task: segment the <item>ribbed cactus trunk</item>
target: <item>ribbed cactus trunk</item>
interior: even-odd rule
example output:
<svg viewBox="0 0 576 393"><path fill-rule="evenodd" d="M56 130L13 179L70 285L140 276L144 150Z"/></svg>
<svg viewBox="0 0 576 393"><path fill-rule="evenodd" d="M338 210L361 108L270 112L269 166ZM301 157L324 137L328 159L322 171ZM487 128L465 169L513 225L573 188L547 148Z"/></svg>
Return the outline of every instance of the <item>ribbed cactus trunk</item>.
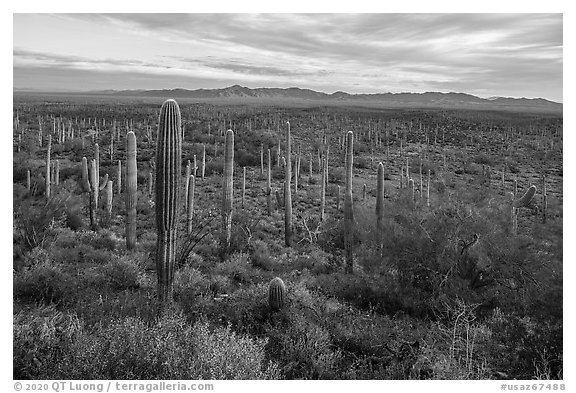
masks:
<svg viewBox="0 0 576 393"><path fill-rule="evenodd" d="M56 161L55 159L54 177L54 183L57 187L59 185L60 171L60 163L58 159Z"/></svg>
<svg viewBox="0 0 576 393"><path fill-rule="evenodd" d="M137 149L136 138L134 132L129 131L126 136L126 189L125 202L127 215L126 228L126 245L128 250L133 250L136 246L136 224L137 186ZM119 167L119 174L120 172L120 165Z"/></svg>
<svg viewBox="0 0 576 393"><path fill-rule="evenodd" d="M427 198L426 196L426 201L427 207L430 207L430 182L431 172L429 168L428 173L426 190Z"/></svg>
<svg viewBox="0 0 576 393"><path fill-rule="evenodd" d="M226 132L225 139L225 153L223 181L222 215L222 247L227 252L230 246L233 205L233 181L234 159L234 132L230 129Z"/></svg>
<svg viewBox="0 0 576 393"><path fill-rule="evenodd" d="M261 176L265 175L264 174L264 151L263 144L261 144L260 149L260 158L261 172Z"/></svg>
<svg viewBox="0 0 576 393"><path fill-rule="evenodd" d="M270 216L272 213L272 198L271 177L271 152L269 148L268 150L268 154L267 158L268 163L267 182L267 187L266 191L267 199L267 214Z"/></svg>
<svg viewBox="0 0 576 393"><path fill-rule="evenodd" d="M113 181L109 180L105 188L106 200L106 205L105 205L108 223L112 218L113 196Z"/></svg>
<svg viewBox="0 0 576 393"><path fill-rule="evenodd" d="M201 177L203 181L205 177L206 163L206 148L205 144L203 144L202 158Z"/></svg>
<svg viewBox="0 0 576 393"><path fill-rule="evenodd" d="M367 185L365 184L363 184L362 195L362 201L364 202L366 199L367 189Z"/></svg>
<svg viewBox="0 0 576 393"><path fill-rule="evenodd" d="M321 194L320 199L321 197L320 206L320 221L323 221L325 219L326 189L326 175L325 177L326 169L326 164L324 158L321 162Z"/></svg>
<svg viewBox="0 0 576 393"><path fill-rule="evenodd" d="M117 171L117 194L120 195L122 190L122 165L121 160L118 160Z"/></svg>
<svg viewBox="0 0 576 393"><path fill-rule="evenodd" d="M27 192L30 193L31 189L31 173L29 169L28 168L26 175L26 184Z"/></svg>
<svg viewBox="0 0 576 393"><path fill-rule="evenodd" d="M346 158L346 183L344 199L344 238L346 262L346 270L349 274L353 272L353 250L352 250L354 222L353 210L352 187L353 150L354 135L352 131L348 131L347 135Z"/></svg>
<svg viewBox="0 0 576 393"><path fill-rule="evenodd" d="M286 155L285 182L284 186L285 192L284 205L285 203L285 244L288 248L291 246L292 236L292 207L291 184L291 143L290 124L287 120L286 143Z"/></svg>
<svg viewBox="0 0 576 393"><path fill-rule="evenodd" d="M246 168L244 165L243 169L242 186L242 191L241 206L243 210L245 206L246 182Z"/></svg>
<svg viewBox="0 0 576 393"><path fill-rule="evenodd" d="M408 181L408 188L410 192L411 197L410 201L414 208L415 206L415 186L414 181L411 177Z"/></svg>
<svg viewBox="0 0 576 393"><path fill-rule="evenodd" d="M50 160L51 152L52 137L50 134L48 137L47 153L46 162L46 177L45 188L46 186L45 194L47 199L49 199L51 195L51 185L50 172L51 168L50 164L51 164Z"/></svg>
<svg viewBox="0 0 576 393"><path fill-rule="evenodd" d="M277 154L276 167L279 168L280 168L281 162L281 147L280 140L279 138L278 143Z"/></svg>
<svg viewBox="0 0 576 393"><path fill-rule="evenodd" d="M97 179L100 179L100 165L99 150L99 146L97 142L94 146L94 158L96 162L96 175Z"/></svg>
<svg viewBox="0 0 576 393"><path fill-rule="evenodd" d="M189 184L188 180L189 178L192 174L191 164L190 160L187 160L187 164L185 169L184 182L185 186L184 197L185 202L184 205L186 208L188 204L188 194Z"/></svg>
<svg viewBox="0 0 576 393"><path fill-rule="evenodd" d="M309 162L309 184L312 184L313 180L313 157L312 153L310 153Z"/></svg>
<svg viewBox="0 0 576 393"><path fill-rule="evenodd" d="M161 310L165 309L173 302L173 283L174 275L178 217L181 187L181 161L182 147L181 118L180 109L176 101L171 99L164 102L161 108L159 119L156 156L156 221L157 231L156 266L158 278L158 294Z"/></svg>
<svg viewBox="0 0 576 393"><path fill-rule="evenodd" d="M90 194L90 216L91 230L97 230L97 213L99 190L97 173L97 164L95 159L91 160L90 182L89 186Z"/></svg>
<svg viewBox="0 0 576 393"><path fill-rule="evenodd" d="M542 221L545 225L547 218L547 196L546 183L546 179L545 175L542 175Z"/></svg>
<svg viewBox="0 0 576 393"><path fill-rule="evenodd" d="M384 186L385 182L384 175L384 166L382 162L378 163L377 178L377 186L376 207L376 211L377 227L380 243L382 239L383 226L384 208Z"/></svg>
<svg viewBox="0 0 576 393"><path fill-rule="evenodd" d="M191 174L187 180L188 184L187 191L188 189L187 202L187 207L186 211L187 215L187 234L190 235L192 231L193 217L194 202L195 184L195 177Z"/></svg>

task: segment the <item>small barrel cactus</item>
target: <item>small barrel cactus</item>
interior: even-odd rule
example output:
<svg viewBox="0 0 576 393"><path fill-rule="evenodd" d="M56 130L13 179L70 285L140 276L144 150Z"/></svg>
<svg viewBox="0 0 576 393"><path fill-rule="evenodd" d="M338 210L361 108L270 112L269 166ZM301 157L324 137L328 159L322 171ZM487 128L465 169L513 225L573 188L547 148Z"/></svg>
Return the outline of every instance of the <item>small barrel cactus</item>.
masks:
<svg viewBox="0 0 576 393"><path fill-rule="evenodd" d="M274 311L278 311L284 308L286 301L286 288L283 280L277 277L270 281L269 285L268 298L269 307Z"/></svg>

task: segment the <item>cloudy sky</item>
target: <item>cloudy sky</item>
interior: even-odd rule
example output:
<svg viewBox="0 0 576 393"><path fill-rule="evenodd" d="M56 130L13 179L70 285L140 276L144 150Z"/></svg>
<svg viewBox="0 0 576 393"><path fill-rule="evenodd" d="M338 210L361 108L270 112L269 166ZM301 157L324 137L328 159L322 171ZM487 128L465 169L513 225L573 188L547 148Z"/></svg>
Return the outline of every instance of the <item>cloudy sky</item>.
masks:
<svg viewBox="0 0 576 393"><path fill-rule="evenodd" d="M198 88L219 88L237 84L249 87L302 87L330 93L341 90L351 93L450 91L469 93L483 97L500 96L542 98L563 102L563 14L372 14L13 14L13 86L18 89L63 90Z"/></svg>

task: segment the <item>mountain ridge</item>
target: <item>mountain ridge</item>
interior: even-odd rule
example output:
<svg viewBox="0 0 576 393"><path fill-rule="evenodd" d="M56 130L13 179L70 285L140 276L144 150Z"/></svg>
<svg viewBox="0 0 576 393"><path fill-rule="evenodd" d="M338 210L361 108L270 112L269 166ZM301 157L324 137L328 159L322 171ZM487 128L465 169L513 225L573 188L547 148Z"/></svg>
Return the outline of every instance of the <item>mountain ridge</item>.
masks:
<svg viewBox="0 0 576 393"><path fill-rule="evenodd" d="M523 98L501 97L480 98L471 94L458 92L435 92L413 93L409 92L393 93L348 93L340 90L330 94L309 89L295 87L283 88L250 88L242 86L236 84L225 88L209 89L197 89L193 90L181 88L167 89L104 90L85 92L70 92L70 94L92 94L112 96L181 98L200 99L282 100L301 101L324 103L366 105L387 108L434 108L467 109L529 109L541 111L562 112L563 104L541 98Z"/></svg>

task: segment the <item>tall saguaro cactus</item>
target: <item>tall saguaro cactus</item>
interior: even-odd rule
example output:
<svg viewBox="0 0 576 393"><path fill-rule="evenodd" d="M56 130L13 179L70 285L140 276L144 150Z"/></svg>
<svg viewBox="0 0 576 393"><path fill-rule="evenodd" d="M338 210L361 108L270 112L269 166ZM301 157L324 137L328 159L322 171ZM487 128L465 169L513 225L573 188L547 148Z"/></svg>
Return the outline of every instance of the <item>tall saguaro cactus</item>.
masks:
<svg viewBox="0 0 576 393"><path fill-rule="evenodd" d="M325 218L325 203L326 197L325 199L326 191L326 164L325 159L322 159L321 164L321 196L320 217L320 221L323 221Z"/></svg>
<svg viewBox="0 0 576 393"><path fill-rule="evenodd" d="M377 227L380 237L381 235L383 226L384 208L384 167L381 161L378 166L377 177L377 190L376 209Z"/></svg>
<svg viewBox="0 0 576 393"><path fill-rule="evenodd" d="M126 190L125 201L127 214L126 229L126 245L128 250L134 249L136 246L136 221L137 189L137 153L136 138L133 131L129 131L126 136L126 152L127 156L126 163ZM121 172L119 164L119 175Z"/></svg>
<svg viewBox="0 0 576 393"><path fill-rule="evenodd" d="M225 155L223 183L222 215L222 227L223 231L222 240L223 244L222 245L225 250L228 250L230 246L231 236L232 213L233 209L233 181L234 159L234 132L230 129L226 132L225 139L225 150L224 148Z"/></svg>
<svg viewBox="0 0 576 393"><path fill-rule="evenodd" d="M47 155L46 160L46 183L45 181L46 188L45 195L46 193L46 198L49 199L51 194L51 190L50 188L51 184L50 173L51 169L50 162L51 151L52 137L50 134L48 137Z"/></svg>
<svg viewBox="0 0 576 393"><path fill-rule="evenodd" d="M160 111L158 130L156 156L156 221L157 231L156 266L158 278L158 296L162 310L172 303L177 231L181 183L182 134L180 109L176 101L169 99L164 102Z"/></svg>
<svg viewBox="0 0 576 393"><path fill-rule="evenodd" d="M193 218L194 203L195 183L195 175L190 175L187 180L188 184L187 191L188 189L186 215L187 213L187 234L191 234L192 230Z"/></svg>
<svg viewBox="0 0 576 393"><path fill-rule="evenodd" d="M347 135L346 156L346 185L344 199L344 238L346 262L346 269L348 273L353 273L353 254L352 249L354 220L353 211L352 186L353 151L353 145L354 135L352 131L348 131Z"/></svg>
<svg viewBox="0 0 576 393"><path fill-rule="evenodd" d="M271 152L269 148L268 150L268 154L267 158L268 163L267 182L267 187L266 191L267 199L267 214L270 216L272 213L272 198L271 177Z"/></svg>
<svg viewBox="0 0 576 393"><path fill-rule="evenodd" d="M292 208L291 185L291 144L290 123L291 122L287 121L286 142L286 155L285 182L284 186L285 188L285 196L284 200L285 208L285 244L287 247L291 247L292 229Z"/></svg>

